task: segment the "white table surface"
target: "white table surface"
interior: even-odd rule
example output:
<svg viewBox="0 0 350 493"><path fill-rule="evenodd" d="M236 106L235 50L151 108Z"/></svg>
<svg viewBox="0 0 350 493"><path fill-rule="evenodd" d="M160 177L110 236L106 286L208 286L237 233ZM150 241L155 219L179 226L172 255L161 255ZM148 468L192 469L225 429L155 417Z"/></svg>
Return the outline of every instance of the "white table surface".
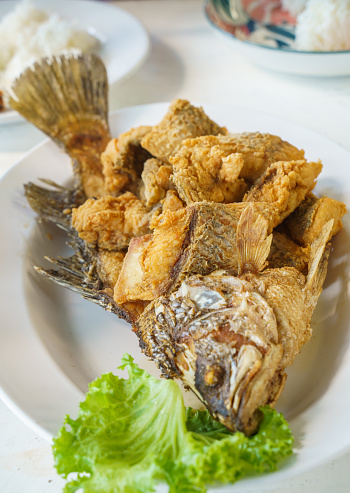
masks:
<svg viewBox="0 0 350 493"><path fill-rule="evenodd" d="M110 110L138 104L167 101L180 97L195 102L228 104L257 110L284 118L310 128L340 144L350 150L350 77L316 79L283 75L262 70L251 65L243 58L231 50L208 26L203 14L203 4L201 0L141 0L110 2L129 11L141 20L149 32L151 39L151 53L145 63L131 78L110 88ZM50 445L24 424L0 400L0 493L56 493L62 491L63 481L54 471ZM274 486L270 493L350 493L350 452L320 468ZM28 123L19 123L0 127L0 175L4 173L35 145L45 138L43 134Z"/></svg>

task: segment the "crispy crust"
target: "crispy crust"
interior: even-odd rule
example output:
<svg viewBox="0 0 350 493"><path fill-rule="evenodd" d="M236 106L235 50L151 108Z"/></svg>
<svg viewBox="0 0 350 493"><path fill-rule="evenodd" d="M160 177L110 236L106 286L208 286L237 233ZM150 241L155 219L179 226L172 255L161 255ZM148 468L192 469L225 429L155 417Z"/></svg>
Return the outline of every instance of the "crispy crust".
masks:
<svg viewBox="0 0 350 493"><path fill-rule="evenodd" d="M169 162L169 157L177 152L183 140L203 135L214 135L227 133L226 129L218 125L209 118L204 112L202 108L198 108L192 105L186 100L177 99L171 104L167 113L159 124L153 127L151 131L142 139L142 146L147 150L155 157L165 162Z"/></svg>

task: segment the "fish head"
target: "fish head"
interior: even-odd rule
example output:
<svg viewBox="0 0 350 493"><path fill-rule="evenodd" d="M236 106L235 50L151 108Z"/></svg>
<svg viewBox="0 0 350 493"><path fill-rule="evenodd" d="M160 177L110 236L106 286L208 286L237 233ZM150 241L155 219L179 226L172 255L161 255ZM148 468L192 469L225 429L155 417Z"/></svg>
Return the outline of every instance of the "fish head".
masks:
<svg viewBox="0 0 350 493"><path fill-rule="evenodd" d="M159 298L153 305L153 338L163 337L163 351L168 353L168 364L176 375L191 389L206 406L212 416L232 431L240 430L249 435L256 431L261 417L260 406L273 403L283 384L284 378L278 367L282 357L282 348L278 341L277 323L274 312L264 299L249 283L232 276L221 275L193 276L187 279L176 292L168 297ZM158 338L158 360L160 347Z"/></svg>

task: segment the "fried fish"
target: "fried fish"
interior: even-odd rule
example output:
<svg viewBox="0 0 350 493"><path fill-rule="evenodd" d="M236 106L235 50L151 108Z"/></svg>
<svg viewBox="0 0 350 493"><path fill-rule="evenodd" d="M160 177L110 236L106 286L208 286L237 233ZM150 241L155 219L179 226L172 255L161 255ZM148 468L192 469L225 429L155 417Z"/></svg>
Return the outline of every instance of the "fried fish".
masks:
<svg viewBox="0 0 350 493"><path fill-rule="evenodd" d="M46 188L32 183L24 185L28 202L42 220L51 221L66 232L74 254L68 258L49 259L54 269L36 268L37 272L130 322L139 339L141 349L158 365L165 377L181 379L206 405L214 417L230 429L252 434L260 423L259 405L276 403L285 381L285 370L311 336L311 317L325 277L331 236L339 230L345 205L327 198L314 200L311 194L322 167L320 162L307 162L303 152L277 136L255 133L231 134L186 100L175 100L159 124L134 128L111 140L107 119L107 76L101 60L93 55L63 55L43 60L24 72L14 84L9 101L13 107L47 134L72 157L75 185L71 189L45 180Z"/></svg>
<svg viewBox="0 0 350 493"><path fill-rule="evenodd" d="M294 212L286 219L285 224L292 239L300 245L304 247L311 244L320 233L325 223L332 219L334 220L332 231L330 233L330 237L333 236L342 229L342 223L341 219L347 211L344 203L326 196L319 198L313 194L309 193Z"/></svg>
<svg viewBox="0 0 350 493"><path fill-rule="evenodd" d="M238 254L236 246L236 229L242 212L250 205L254 214L263 213L266 218L270 218L270 209L263 204L257 203L250 204L246 203L221 204L203 201L175 211L165 211L153 221L153 233L139 238L134 238L131 242L123 265L122 270L114 291L114 298L117 303L123 303L127 301L142 300L150 301L176 288L184 278L194 274L208 274L214 270L227 269L237 273L238 269Z"/></svg>
<svg viewBox="0 0 350 493"><path fill-rule="evenodd" d="M109 195L116 196L126 191L131 191L139 197L141 185L141 174L143 170L145 161L151 157L150 153L141 146L142 138L151 131L152 127L148 126L141 126L130 130L118 136L118 139L114 138L110 140L101 155L101 162L102 162L106 193Z"/></svg>
<svg viewBox="0 0 350 493"><path fill-rule="evenodd" d="M227 128L221 127L209 118L202 109L193 106L187 100L177 99L172 102L166 114L160 123L154 126L151 131L144 136L142 140L142 146L156 158L167 163L169 162L169 158L178 150L185 139L206 135L210 135L227 134Z"/></svg>
<svg viewBox="0 0 350 493"><path fill-rule="evenodd" d="M240 134L214 135L202 136L184 140L179 148L169 159L174 169L173 180L181 198L188 204L202 200L227 203L240 201L250 185L258 179L273 163L281 161L289 161L304 160L304 151L298 149L277 136L255 132L251 133L245 132Z"/></svg>
<svg viewBox="0 0 350 493"><path fill-rule="evenodd" d="M322 170L322 166L321 162L310 162L303 160L298 161L281 161L271 164L246 194L243 199L244 202L261 202L267 205L274 207L270 225L271 230L277 226L297 208L304 199L307 193L311 192L315 186L317 177Z"/></svg>

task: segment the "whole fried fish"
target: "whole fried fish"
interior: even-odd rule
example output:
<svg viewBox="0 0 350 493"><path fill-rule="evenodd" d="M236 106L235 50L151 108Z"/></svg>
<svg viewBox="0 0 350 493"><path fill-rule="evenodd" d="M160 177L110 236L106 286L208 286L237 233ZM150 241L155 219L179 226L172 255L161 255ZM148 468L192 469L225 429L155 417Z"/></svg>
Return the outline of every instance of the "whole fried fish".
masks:
<svg viewBox="0 0 350 493"><path fill-rule="evenodd" d="M308 163L300 151L278 137L265 134L227 135L227 130L213 122L202 110L183 100L174 101L162 121L153 127L141 126L111 140L107 118L107 76L102 61L94 55L62 55L43 60L24 72L14 84L10 101L11 106L45 132L72 157L75 183L71 189L45 180L47 188L30 183L24 186L28 201L41 219L51 221L66 232L74 253L70 258L50 259L55 269L36 268L37 272L92 301L131 323L139 339L141 349L157 364L166 377L179 378L198 395L214 416L230 429L253 434L259 423L259 405L275 403L284 385L286 369L311 335L310 320L326 274L330 237L338 231L341 212L324 214L326 200L304 213L303 205L322 167L321 163ZM296 241L289 231L302 215L306 219ZM313 241L306 244L298 239L307 234ZM208 159L197 167L197 157L204 156ZM201 181L202 166L210 174ZM289 216L299 207L294 219L287 223Z"/></svg>

